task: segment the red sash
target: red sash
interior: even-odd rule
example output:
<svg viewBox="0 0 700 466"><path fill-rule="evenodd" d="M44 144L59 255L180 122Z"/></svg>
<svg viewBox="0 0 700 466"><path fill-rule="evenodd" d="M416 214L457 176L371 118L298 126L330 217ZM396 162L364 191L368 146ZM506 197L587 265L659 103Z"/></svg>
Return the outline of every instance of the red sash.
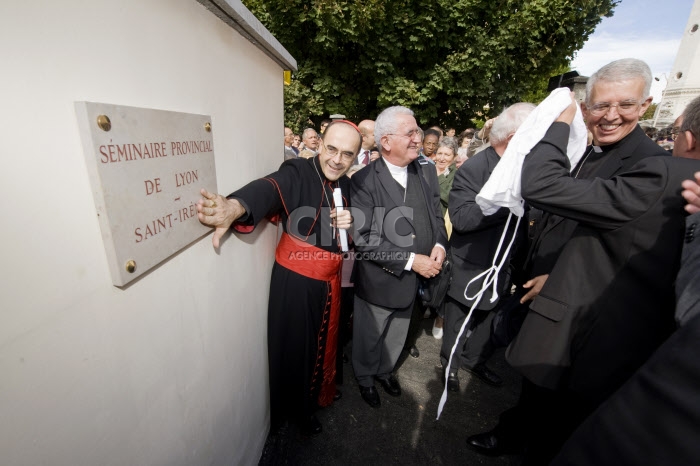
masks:
<svg viewBox="0 0 700 466"><path fill-rule="evenodd" d="M320 391L318 395L318 404L323 407L331 404L336 391L335 378L341 290L341 275L342 255L332 253L294 239L288 233L283 233L276 250L276 261L284 267L306 277L327 282L329 291L322 317L321 327L317 336L317 354L311 382L312 397L314 396L320 381Z"/></svg>

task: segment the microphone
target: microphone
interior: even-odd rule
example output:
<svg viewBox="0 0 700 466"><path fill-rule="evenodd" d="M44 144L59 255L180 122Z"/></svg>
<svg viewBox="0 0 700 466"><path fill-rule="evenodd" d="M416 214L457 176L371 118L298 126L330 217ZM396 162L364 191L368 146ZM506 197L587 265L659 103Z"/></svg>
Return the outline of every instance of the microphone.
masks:
<svg viewBox="0 0 700 466"><path fill-rule="evenodd" d="M336 210L338 214L344 210L342 200L341 188L335 188L333 192L334 204L335 202ZM347 232L345 229L339 229L339 233L341 242L341 249L344 253L348 251Z"/></svg>

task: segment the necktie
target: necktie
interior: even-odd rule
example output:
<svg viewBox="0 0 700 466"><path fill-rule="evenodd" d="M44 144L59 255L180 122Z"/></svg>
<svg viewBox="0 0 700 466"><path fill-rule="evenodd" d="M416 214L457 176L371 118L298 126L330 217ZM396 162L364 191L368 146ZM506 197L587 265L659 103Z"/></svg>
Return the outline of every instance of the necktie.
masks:
<svg viewBox="0 0 700 466"><path fill-rule="evenodd" d="M368 165L370 161L370 155L368 150L364 151L364 158L362 163L365 165Z"/></svg>

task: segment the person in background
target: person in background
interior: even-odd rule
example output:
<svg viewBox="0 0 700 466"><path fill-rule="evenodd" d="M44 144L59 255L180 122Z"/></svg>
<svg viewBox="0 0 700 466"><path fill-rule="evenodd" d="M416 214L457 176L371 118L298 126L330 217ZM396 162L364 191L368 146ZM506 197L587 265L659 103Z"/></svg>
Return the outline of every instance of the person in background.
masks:
<svg viewBox="0 0 700 466"><path fill-rule="evenodd" d="M297 158L297 153L292 146L294 134L290 128L286 127L284 129L284 160L288 160L292 158Z"/></svg>
<svg viewBox="0 0 700 466"><path fill-rule="evenodd" d="M417 144L417 148L419 156L419 158L422 157L426 159L427 160L431 160L424 156L423 149L423 143L424 137L425 135L423 130L419 127L418 129L418 133L420 140Z"/></svg>
<svg viewBox="0 0 700 466"><path fill-rule="evenodd" d="M319 145L320 138L316 132L313 128L306 128L302 134L302 141L305 147L299 152L299 157L304 158L312 158L316 156Z"/></svg>
<svg viewBox="0 0 700 466"><path fill-rule="evenodd" d="M327 119L323 119L320 124L320 128L319 132L320 134L324 134L324 132L327 127L332 121L333 120Z"/></svg>
<svg viewBox="0 0 700 466"><path fill-rule="evenodd" d="M683 134L681 127L684 117L683 113L675 120L671 126L669 133L669 138L671 141L672 146L671 150L671 154L676 155L675 145L677 140L678 140L679 136ZM682 147L685 148L685 146Z"/></svg>
<svg viewBox="0 0 700 466"><path fill-rule="evenodd" d="M447 215L449 195L456 171L455 161L456 157L456 151L457 147L455 138L446 136L440 142L437 149L435 159L435 164L438 176L440 187L441 204L443 215Z"/></svg>
<svg viewBox="0 0 700 466"><path fill-rule="evenodd" d="M298 154L300 150L301 138L302 137L298 134L294 134L292 145L292 147L297 153Z"/></svg>
<svg viewBox="0 0 700 466"><path fill-rule="evenodd" d="M457 156L463 158L462 161L467 159L468 157L469 146L473 138L476 131L474 128L470 128L463 131L460 135L458 139L458 147Z"/></svg>
<svg viewBox="0 0 700 466"><path fill-rule="evenodd" d="M445 133L445 137L455 137L456 132L455 128L451 127L448 127Z"/></svg>
<svg viewBox="0 0 700 466"><path fill-rule="evenodd" d="M434 129L431 128L424 131L423 143L422 146L423 148L422 155L430 159L434 162L434 159L438 144L441 137L441 133Z"/></svg>
<svg viewBox="0 0 700 466"><path fill-rule="evenodd" d="M440 140L443 137L444 133L444 131L439 126L435 125L436 126L431 126L429 129L435 130L438 134Z"/></svg>
<svg viewBox="0 0 700 466"><path fill-rule="evenodd" d="M355 165L361 165L366 166L372 161L371 154L371 149L375 147L374 132L374 126L375 124L373 120L364 120L357 124L363 137L362 146L356 158Z"/></svg>
<svg viewBox="0 0 700 466"><path fill-rule="evenodd" d="M467 156L465 155L457 155L455 158L455 165L458 170L467 159Z"/></svg>
<svg viewBox="0 0 700 466"><path fill-rule="evenodd" d="M476 153L483 150L489 146L489 135L492 127L495 121L495 118L491 118L485 122L484 126L477 132L473 136L469 148L467 155L468 159Z"/></svg>
<svg viewBox="0 0 700 466"><path fill-rule="evenodd" d="M435 159L440 189L441 206L445 222L446 229L449 240L452 230L452 225L449 219L448 210L448 206L449 196L457 168L455 164L457 146L455 138L446 135L440 142L437 150ZM437 314L435 318L432 330L432 334L434 338L439 339L443 338L444 307L440 306L436 311Z"/></svg>

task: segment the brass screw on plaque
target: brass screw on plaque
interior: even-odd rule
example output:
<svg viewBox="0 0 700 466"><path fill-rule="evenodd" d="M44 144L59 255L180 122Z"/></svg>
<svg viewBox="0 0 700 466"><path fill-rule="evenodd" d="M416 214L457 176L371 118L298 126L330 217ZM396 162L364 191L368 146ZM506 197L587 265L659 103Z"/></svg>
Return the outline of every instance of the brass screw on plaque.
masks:
<svg viewBox="0 0 700 466"><path fill-rule="evenodd" d="M109 131L111 128L111 122L109 118L105 115L99 115L97 119L97 123L100 128L105 131Z"/></svg>
<svg viewBox="0 0 700 466"><path fill-rule="evenodd" d="M130 260L126 262L126 269L128 273L132 273L135 271L136 265L136 264L134 260Z"/></svg>
<svg viewBox="0 0 700 466"><path fill-rule="evenodd" d="M211 132L211 125L208 121L207 123L205 123L204 127L207 132Z"/></svg>

